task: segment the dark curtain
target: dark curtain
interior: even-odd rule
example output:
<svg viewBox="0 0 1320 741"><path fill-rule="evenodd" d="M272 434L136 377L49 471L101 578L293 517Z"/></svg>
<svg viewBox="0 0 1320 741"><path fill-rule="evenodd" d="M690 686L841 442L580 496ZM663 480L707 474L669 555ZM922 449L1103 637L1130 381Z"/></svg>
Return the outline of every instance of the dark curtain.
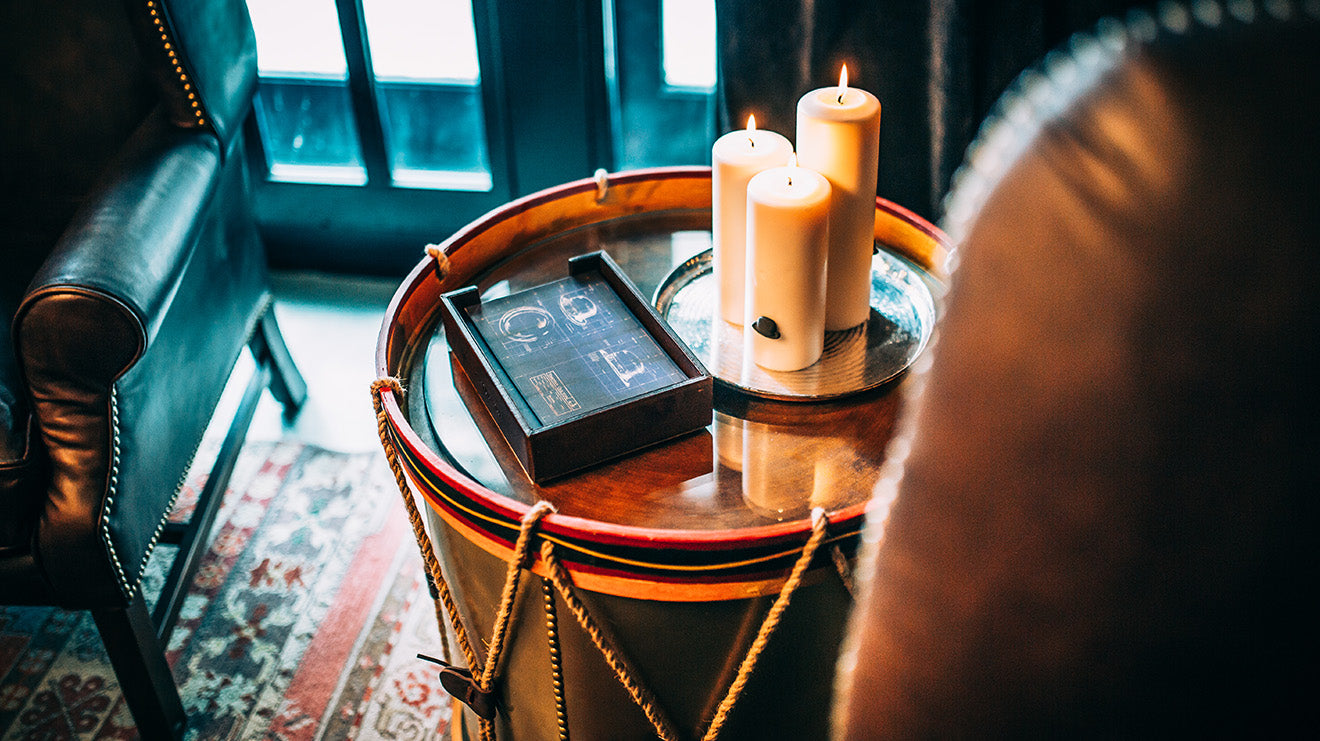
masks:
<svg viewBox="0 0 1320 741"><path fill-rule="evenodd" d="M878 194L933 220L941 217L940 204L951 178L982 119L1016 76L1076 31L1090 29L1102 16L1120 16L1137 3L1130 0L1056 0L1045 2L1010 0L717 0L717 29L719 48L719 133L742 127L749 113L755 113L759 127L772 129L794 139L796 100L807 91L837 83L840 65L847 63L851 82L874 93L882 103L881 146Z"/></svg>

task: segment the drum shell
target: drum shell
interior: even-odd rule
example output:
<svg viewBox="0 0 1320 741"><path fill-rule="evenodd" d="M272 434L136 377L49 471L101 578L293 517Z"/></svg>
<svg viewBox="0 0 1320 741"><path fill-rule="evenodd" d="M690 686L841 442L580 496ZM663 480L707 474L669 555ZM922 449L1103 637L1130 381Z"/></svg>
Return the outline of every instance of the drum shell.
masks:
<svg viewBox="0 0 1320 741"><path fill-rule="evenodd" d="M613 635L618 649L636 669L638 682L649 689L684 738L700 738L725 693L775 596L695 602L636 599L577 589L593 618ZM852 602L834 569L818 568L800 585L722 732L723 738L792 739L827 737L835 658ZM510 635L497 676L499 715L496 728L499 739L557 739L558 731L541 577L524 571L510 626ZM573 739L653 739L657 734L557 594L556 605L569 730ZM468 634L488 637L491 633L509 564L474 544L428 508L425 516ZM475 716L469 716L463 727L476 729Z"/></svg>

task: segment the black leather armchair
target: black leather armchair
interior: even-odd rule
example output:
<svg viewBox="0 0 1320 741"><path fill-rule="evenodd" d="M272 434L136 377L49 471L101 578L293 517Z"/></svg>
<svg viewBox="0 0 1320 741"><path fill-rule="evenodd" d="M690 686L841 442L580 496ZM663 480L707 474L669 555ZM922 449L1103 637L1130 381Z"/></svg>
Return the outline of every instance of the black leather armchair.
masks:
<svg viewBox="0 0 1320 741"><path fill-rule="evenodd" d="M255 42L243 0L154 0L45 2L13 0L0 8L0 602L91 609L140 732L148 738L180 735L187 719L162 651L262 389L267 384L290 414L296 413L307 391L282 342L272 310L264 252L251 215L242 130L256 85ZM189 527L175 529L164 523L240 353L248 346L258 362ZM144 566L156 544L169 539L180 546L165 592L149 615L139 584Z"/></svg>
<svg viewBox="0 0 1320 741"><path fill-rule="evenodd" d="M1100 25L1024 76L975 143L948 199L945 225L959 256L928 369L923 372L890 461L902 482L880 490L865 563L869 569L839 674L838 737L1273 737L1315 726L1313 687L1319 650L1313 606L1320 461L1316 382L1320 374L1320 13L1315 3L1201 1Z"/></svg>

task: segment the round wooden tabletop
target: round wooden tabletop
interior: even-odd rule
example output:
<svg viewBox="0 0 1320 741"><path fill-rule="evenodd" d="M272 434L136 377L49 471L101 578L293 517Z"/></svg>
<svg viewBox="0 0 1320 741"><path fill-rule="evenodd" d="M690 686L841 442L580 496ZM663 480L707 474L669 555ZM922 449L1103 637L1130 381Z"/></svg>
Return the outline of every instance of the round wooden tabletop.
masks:
<svg viewBox="0 0 1320 741"><path fill-rule="evenodd" d="M877 481L902 397L903 376L873 391L826 402L791 402L755 398L717 384L712 421L706 429L539 486L527 477L467 378L452 361L443 329L433 320L425 345L419 344L402 376L407 388L406 413L420 440L462 473L496 493L526 505L546 499L561 515L636 528L695 531L728 531L802 519L816 506L832 512L866 503ZM711 246L709 209L633 214L575 229L522 246L497 262L473 273L484 298L494 298L566 276L568 258L600 249L608 253L648 298L674 267ZM928 269L932 265L906 250L908 258ZM922 275L936 292L940 284L925 271ZM913 218L900 212L884 218Z"/></svg>

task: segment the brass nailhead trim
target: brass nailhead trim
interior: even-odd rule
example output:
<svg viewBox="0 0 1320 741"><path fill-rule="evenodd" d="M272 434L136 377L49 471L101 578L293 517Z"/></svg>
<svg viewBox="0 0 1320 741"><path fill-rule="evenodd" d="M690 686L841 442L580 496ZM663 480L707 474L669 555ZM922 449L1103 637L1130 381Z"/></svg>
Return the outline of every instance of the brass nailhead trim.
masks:
<svg viewBox="0 0 1320 741"><path fill-rule="evenodd" d="M131 601L135 596L138 585L129 582L113 541L110 526L110 521L117 496L120 453L120 442L118 414L117 387L112 385L110 391L109 405L111 430L111 455L106 499L101 515L100 526L103 542L118 580L119 586L126 599Z"/></svg>
<svg viewBox="0 0 1320 741"><path fill-rule="evenodd" d="M191 91L192 87L175 51L164 22L159 12L156 0L147 0L147 7L157 30L160 34L164 49L167 53L181 84L186 91ZM199 126L205 126L207 122L204 113L195 97L195 93L189 92L188 97L190 99L196 121Z"/></svg>

